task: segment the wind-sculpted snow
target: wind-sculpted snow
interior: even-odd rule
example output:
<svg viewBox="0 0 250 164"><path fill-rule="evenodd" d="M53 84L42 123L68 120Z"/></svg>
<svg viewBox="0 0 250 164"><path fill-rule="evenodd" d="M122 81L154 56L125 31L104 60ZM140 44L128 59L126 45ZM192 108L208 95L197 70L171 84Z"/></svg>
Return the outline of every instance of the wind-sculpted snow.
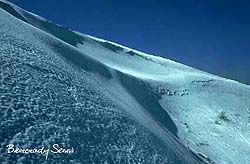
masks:
<svg viewBox="0 0 250 164"><path fill-rule="evenodd" d="M8 12L12 15L25 22L30 24L51 34L58 38L62 39L65 42L74 46L80 43L83 44L84 39L82 36L78 35L75 33L62 27L55 24L54 23L47 20L41 18L39 19L37 18L38 16L31 14L26 11L21 10L19 7L13 5L12 7L10 4L6 3L0 1L0 7Z"/></svg>
<svg viewBox="0 0 250 164"><path fill-rule="evenodd" d="M119 74L120 81L127 90L140 104L151 116L165 128L167 128L172 134L177 135L177 129L175 125L168 114L161 106L158 101L157 95L153 93L149 87L142 81L140 81L135 78L131 77L121 74Z"/></svg>
<svg viewBox="0 0 250 164"><path fill-rule="evenodd" d="M0 141L1 145L0 154L0 163L7 163L101 163L179 163L200 163L197 157L181 144L175 136L165 129L154 131L148 127L158 127L157 120L151 120L152 124L147 126L142 122L151 118L147 113L139 108L135 108L130 111L142 111L141 119L137 118L127 111L127 106L123 106L116 102L115 98L111 99L107 92L117 92L107 84L112 82L114 70L112 70L101 63L91 58L69 44L57 38L31 26L2 9L0 9L0 92L1 96L0 107L0 121L1 125L0 132ZM6 145L11 144L24 148L34 148L49 147L55 143L67 147L73 147L76 151L72 154L49 154L47 158L39 154L23 154L7 153ZM160 137L156 134L165 134ZM171 119L168 116L165 120ZM119 85L121 91L123 87ZM121 97L124 93L120 93Z"/></svg>
<svg viewBox="0 0 250 164"><path fill-rule="evenodd" d="M0 0L0 127L0 163L58 163L115 164L120 163L177 164L214 163L222 164L226 163L241 164L247 164L250 160L250 87L231 80L224 79L186 66L167 59L146 54L118 44L68 30L5 1ZM54 144L58 144L64 147L74 147L74 153L68 154L56 154L50 153L49 155L33 154L8 153L6 147L9 143L22 148L49 148Z"/></svg>

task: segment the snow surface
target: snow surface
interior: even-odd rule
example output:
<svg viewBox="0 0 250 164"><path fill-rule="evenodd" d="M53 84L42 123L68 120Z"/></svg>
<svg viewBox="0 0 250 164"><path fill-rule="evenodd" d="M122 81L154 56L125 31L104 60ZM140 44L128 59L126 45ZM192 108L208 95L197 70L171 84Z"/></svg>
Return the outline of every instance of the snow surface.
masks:
<svg viewBox="0 0 250 164"><path fill-rule="evenodd" d="M118 44L66 29L5 1L0 0L0 99L0 144L0 163L7 163L131 163L178 163L189 164L206 162L222 164L226 163L241 164L247 164L250 160L250 87L235 81L226 79L200 71L173 61L134 50ZM76 148L76 153L67 157L51 154L48 162L39 156L11 154L6 153L6 145L11 143L24 147L35 147L49 146L55 143Z"/></svg>

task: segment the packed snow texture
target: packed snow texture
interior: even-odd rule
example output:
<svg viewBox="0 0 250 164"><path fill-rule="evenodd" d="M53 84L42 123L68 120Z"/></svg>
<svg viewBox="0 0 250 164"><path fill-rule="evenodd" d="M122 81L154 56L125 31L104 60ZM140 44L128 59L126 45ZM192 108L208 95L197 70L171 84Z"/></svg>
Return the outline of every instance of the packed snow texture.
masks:
<svg viewBox="0 0 250 164"><path fill-rule="evenodd" d="M111 164L122 163L193 164L197 163L238 164L248 164L250 159L250 87L240 83L203 72L164 58L154 56L137 51L118 44L69 30L55 24L5 1L0 0L0 118L0 163L7 163L102 163ZM23 147L49 147L55 143L75 148L75 153L69 155L51 154L48 161L40 155L22 154L7 154L6 145L13 144Z"/></svg>

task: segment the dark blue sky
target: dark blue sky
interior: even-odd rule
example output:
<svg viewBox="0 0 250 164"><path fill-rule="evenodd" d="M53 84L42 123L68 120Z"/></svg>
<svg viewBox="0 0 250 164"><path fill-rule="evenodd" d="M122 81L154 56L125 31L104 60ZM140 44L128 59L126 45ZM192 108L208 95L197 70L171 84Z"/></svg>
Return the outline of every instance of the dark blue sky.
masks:
<svg viewBox="0 0 250 164"><path fill-rule="evenodd" d="M196 68L219 75L244 82L250 84L250 1L246 0L180 0L129 0L125 1L111 0L96 1L94 0L62 0L58 1L54 0L9 0L25 9L42 16L66 27L88 34L109 40L146 52L166 57Z"/></svg>

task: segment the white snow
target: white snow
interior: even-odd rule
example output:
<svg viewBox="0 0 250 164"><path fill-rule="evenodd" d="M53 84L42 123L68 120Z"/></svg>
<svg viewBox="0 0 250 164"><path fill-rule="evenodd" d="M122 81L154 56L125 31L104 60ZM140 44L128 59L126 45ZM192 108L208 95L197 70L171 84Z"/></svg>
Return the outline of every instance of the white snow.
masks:
<svg viewBox="0 0 250 164"><path fill-rule="evenodd" d="M178 147L170 149L180 156L188 149L182 147L178 140L158 123L143 106L141 102L129 93L118 74L123 73L124 77L131 77L148 86L156 96L161 106L171 117L178 129L178 136L183 144L190 149L205 155L214 162L218 164L230 163L235 164L247 164L250 160L250 86L231 80L219 77L184 65L161 57L151 55L108 41L76 32L75 34L79 35L85 39L83 44L79 43L75 45L71 45L42 29L40 29L38 24L31 25L19 20L2 9L0 9L0 49L2 54L7 58L9 53L10 55L25 63L38 66L49 65L48 69L52 72L55 70L62 74L66 73L70 78L74 78L77 84L67 88L75 102L74 106L81 107L86 103L80 100L81 95L77 87L83 84L98 93L96 97L85 95L89 98L93 98L90 108L96 111L100 108L106 112L114 108L114 112L124 112L130 116L133 120L156 136L165 144ZM80 54L84 61L91 61L88 63L94 71L90 71L80 64L78 65L66 58L69 54L72 60L75 54ZM26 128L23 134L18 132L10 142L16 142L23 135L27 135L35 126ZM62 47L74 53L62 55L55 45L62 45ZM100 42L117 46L124 49L115 51L104 46ZM100 67L112 75L112 79L107 79L97 67ZM18 7L11 4L16 11L21 14L26 11ZM127 147L130 152L135 147L132 141ZM136 126L130 129L131 135L137 132ZM103 104L112 104L112 108L102 108ZM45 21L47 20L33 14L38 20ZM31 50L26 50L22 46L30 45ZM42 129L46 123L41 123L37 128ZM60 133L65 130L61 126ZM1 72L1 78L5 74ZM33 57L38 60L32 61ZM128 54L132 51L134 55ZM16 58L17 54L22 56ZM21 44L18 46L13 43ZM154 157L158 156L157 152ZM27 83L32 80L30 78ZM113 125L112 121L109 125ZM2 2L9 3L2 0ZM10 41L14 38L13 42Z"/></svg>
<svg viewBox="0 0 250 164"><path fill-rule="evenodd" d="M250 87L235 81L223 78L200 71L172 61L161 57L157 57L140 52L112 42L86 35L88 37L95 40L112 44L124 48L123 51L114 52L99 45L92 42L86 42L77 46L83 53L88 55L105 64L110 67L143 80L154 87L159 87L163 89L171 89L179 93L180 91L187 90L188 94L180 97L181 93L173 96L165 95L161 98L160 103L171 116L178 128L178 135L185 144L189 147L208 156L212 161L219 164L224 163L248 163L250 159L250 150L249 146L250 138ZM131 56L125 52L132 51L146 58L136 56ZM225 112L229 120L223 120L220 116L221 112Z"/></svg>

